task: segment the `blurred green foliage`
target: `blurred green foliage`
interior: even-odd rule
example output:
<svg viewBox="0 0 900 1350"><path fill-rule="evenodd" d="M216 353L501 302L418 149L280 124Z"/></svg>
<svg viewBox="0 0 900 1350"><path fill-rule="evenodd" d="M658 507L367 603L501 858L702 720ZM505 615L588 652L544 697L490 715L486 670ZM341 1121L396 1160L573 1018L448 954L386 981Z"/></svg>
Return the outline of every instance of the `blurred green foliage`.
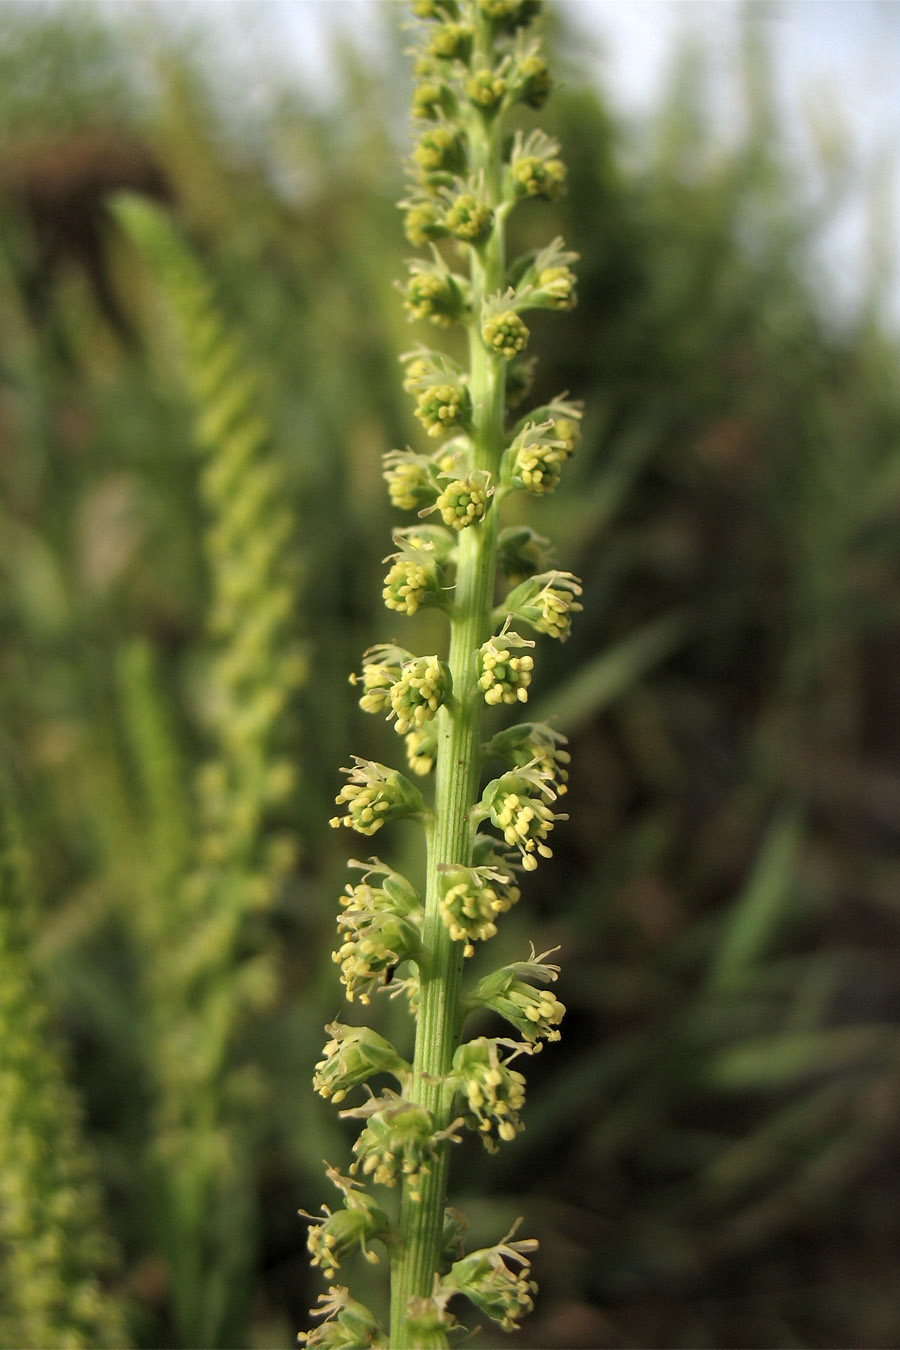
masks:
<svg viewBox="0 0 900 1350"><path fill-rule="evenodd" d="M268 71L267 98L241 102L208 35L179 38L152 24L108 26L101 9L5 4L0 11L0 681L0 746L35 903L28 957L67 1053L71 1084L55 1087L66 1122L76 1093L122 1270L108 1305L127 1303L136 1345L289 1345L315 1296L296 1210L321 1201L320 1158L343 1163L347 1144L308 1084L334 1004L330 951L347 840L326 825L351 744L380 759L376 731L359 723L346 677L383 625L379 596L390 518L379 455L418 440L394 358L415 341L394 286L404 252L398 213L408 80L393 6L390 70L342 48L340 95L313 107L296 80ZM550 106L571 173L557 228L580 254L579 300L560 346L537 322L539 400L568 387L590 410L580 454L535 526L566 542L566 563L585 579L586 612L534 686L534 708L571 735L570 823L558 831L557 867L508 918L492 960L563 945L567 1015L563 1041L533 1065L526 1133L495 1160L460 1149L455 1191L487 1235L522 1212L543 1241L535 1267L543 1295L521 1346L896 1346L898 1339L900 1116L900 685L900 352L872 294L852 320L827 312L813 265L814 245L840 201L841 164L828 165L834 195L813 203L797 189L770 87L762 7L750 7L743 60L746 132L726 145L704 117L702 61L686 48L652 120L626 133L557 33L569 80ZM117 222L111 205L122 190L144 194L171 216L223 331L242 335L277 492L272 521L292 520L294 629L310 673L278 715L268 766L290 758L298 784L273 814L256 806L243 844L231 831L223 896L239 895L287 833L300 838L300 858L260 907L246 906L221 947L201 938L209 915L179 901L207 830L193 785L203 764L226 762L229 720L213 702L216 513L193 444L202 391L192 393L166 284ZM232 1024L248 964L262 960L272 991ZM165 1153L176 1097L195 1141ZM217 1072L184 1072L191 1043L216 1059ZM13 1251L0 1240L0 1288L11 1278ZM234 643L248 640L251 612L237 617Z"/></svg>

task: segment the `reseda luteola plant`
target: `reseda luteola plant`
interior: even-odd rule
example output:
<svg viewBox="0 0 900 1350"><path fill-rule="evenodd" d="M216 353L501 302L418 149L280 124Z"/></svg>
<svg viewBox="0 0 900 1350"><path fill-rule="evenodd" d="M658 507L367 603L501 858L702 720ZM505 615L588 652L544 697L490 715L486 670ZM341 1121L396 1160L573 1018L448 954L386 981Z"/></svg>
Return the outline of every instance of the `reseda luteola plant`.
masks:
<svg viewBox="0 0 900 1350"><path fill-rule="evenodd" d="M412 189L403 204L407 237L429 254L412 262L404 301L412 319L462 327L468 339L468 366L422 344L400 358L431 450L390 452L384 469L391 501L415 522L397 531L384 586L385 605L399 617L429 606L444 610L449 624L448 651L418 655L391 641L369 649L354 680L363 710L388 717L405 744L408 771L357 758L337 799L342 813L333 820L368 838L398 819L417 821L427 834L427 864L423 891L378 858L356 864L361 876L345 888L334 956L350 1003L366 1005L379 986L406 994L416 1023L414 1055L408 1062L386 1038L365 1025L334 1022L314 1078L319 1094L337 1103L375 1077L395 1082L341 1115L362 1121L349 1176L328 1168L341 1202L313 1222L308 1239L313 1260L330 1282L354 1249L374 1261L379 1240L388 1251L392 1275L389 1331L338 1282L320 1300L321 1325L299 1338L309 1346L443 1346L459 1326L450 1305L460 1293L506 1330L532 1309L529 1253L537 1244L507 1236L493 1247L465 1253L463 1216L446 1207L450 1147L468 1127L492 1150L520 1133L525 1091L522 1059L558 1036L564 1007L549 989L559 968L536 953L471 983L464 978L468 958L497 931L498 919L520 898L517 877L551 854L548 841L566 781L565 739L548 725L525 722L484 737L483 711L527 703L536 633L565 640L581 589L575 576L551 567L548 542L525 526L500 521L504 502L516 493L550 494L578 440L579 409L562 397L517 417L509 412L526 398L534 362L527 357L527 312L574 305L573 255L558 240L509 264L506 257L506 222L519 203L560 194L566 174L555 143L539 130L510 130L511 111L542 106L552 83L531 28L539 0L418 0L412 7L420 25L413 116L425 125L411 156ZM506 1022L509 1034L461 1039L469 1014L488 1009ZM399 1215L391 1219L380 1196L400 1185ZM434 773L431 807L416 782Z"/></svg>

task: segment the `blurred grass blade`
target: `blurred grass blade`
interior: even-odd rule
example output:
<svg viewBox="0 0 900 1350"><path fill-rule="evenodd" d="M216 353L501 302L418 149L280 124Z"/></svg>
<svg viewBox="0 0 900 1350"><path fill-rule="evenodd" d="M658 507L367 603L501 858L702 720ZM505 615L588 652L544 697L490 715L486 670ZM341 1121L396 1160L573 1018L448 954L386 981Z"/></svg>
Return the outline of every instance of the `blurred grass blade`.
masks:
<svg viewBox="0 0 900 1350"><path fill-rule="evenodd" d="M787 1032L749 1041L712 1056L700 1073L708 1087L721 1091L765 1091L787 1087L809 1077L850 1072L895 1060L898 1049L896 1029L887 1024L839 1026L821 1030Z"/></svg>
<svg viewBox="0 0 900 1350"><path fill-rule="evenodd" d="M535 710L534 716L537 721L547 720L551 717L570 733L576 731L590 719L629 689L644 675L667 658L683 643L690 628L690 615L685 611L678 611L651 621L580 669L571 679L556 687Z"/></svg>
<svg viewBox="0 0 900 1350"><path fill-rule="evenodd" d="M803 834L801 821L793 810L779 815L771 824L763 842L754 868L744 889L734 902L731 913L724 919L722 938L708 974L708 988L722 990L751 967L766 949L785 916L793 898Z"/></svg>

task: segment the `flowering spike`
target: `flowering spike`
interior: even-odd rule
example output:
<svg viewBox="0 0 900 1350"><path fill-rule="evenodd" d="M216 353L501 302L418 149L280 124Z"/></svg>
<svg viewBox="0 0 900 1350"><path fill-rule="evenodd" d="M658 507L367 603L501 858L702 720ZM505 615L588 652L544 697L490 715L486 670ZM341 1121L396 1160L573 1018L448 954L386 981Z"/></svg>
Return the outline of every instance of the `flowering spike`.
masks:
<svg viewBox="0 0 900 1350"><path fill-rule="evenodd" d="M558 968L534 953L468 985L468 958L496 933L503 916L519 899L518 877L549 855L557 799L565 792L568 760L564 737L543 722L499 729L482 745L482 719L527 701L537 652L535 641L512 628L564 640L580 605L581 583L556 565L550 543L525 525L499 525L506 497L520 490L542 497L555 489L577 444L580 408L562 396L511 418L509 411L527 399L535 371L526 316L532 310L566 310L575 303L575 256L559 237L507 264L506 223L520 201L560 196L566 175L556 142L539 130L516 131L509 116L542 106L553 84L532 25L539 0L412 0L421 38L415 61L415 141L403 209L406 237L429 255L411 262L401 295L410 319L465 329L467 363L421 343L402 355L403 383L421 427L423 447L389 451L383 472L393 507L418 514L420 523L396 532L383 587L384 603L401 626L428 605L442 611L450 634L423 655L394 641L369 647L354 683L363 709L387 717L403 738L409 773L434 795L431 811L410 778L384 765L357 759L337 800L345 811L332 822L371 836L392 819L417 818L426 832L425 883L420 889L374 858L344 893L334 956L349 1001L366 1006L377 989L405 995L416 1024L410 1062L373 1030L336 1023L316 1072L316 1088L335 1101L362 1085L369 1099L340 1114L360 1124L341 1210L317 1223L312 1252L329 1275L354 1244L368 1256L373 1235L391 1244L391 1320L388 1334L340 1287L333 1288L307 1345L444 1349L459 1326L449 1304L462 1293L504 1329L514 1329L533 1304L527 1243L511 1240L465 1255L465 1219L446 1208L448 1151L468 1127L492 1150L521 1131L526 1079L513 1060L558 1038L564 1006L549 990ZM458 1039L467 1013L478 1010L502 1016L517 1038ZM380 1230L382 1212L360 1182L402 1190L397 1230ZM368 1079L393 1074L398 1090L371 1091ZM498 776L482 785L484 765L499 760Z"/></svg>

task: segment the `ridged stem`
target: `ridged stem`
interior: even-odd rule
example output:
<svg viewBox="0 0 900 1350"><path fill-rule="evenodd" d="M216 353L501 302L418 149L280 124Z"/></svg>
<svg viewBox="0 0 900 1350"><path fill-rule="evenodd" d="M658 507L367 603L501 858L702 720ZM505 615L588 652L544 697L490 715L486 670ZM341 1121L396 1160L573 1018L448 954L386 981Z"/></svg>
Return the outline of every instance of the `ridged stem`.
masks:
<svg viewBox="0 0 900 1350"><path fill-rule="evenodd" d="M439 881L444 867L472 864L471 810L479 798L482 695L476 684L476 653L491 634L496 570L499 501L495 501L480 524L464 529L459 536L457 573L448 662L452 677L453 703L439 711L433 827L429 834L423 941L429 958L423 965L410 1099L428 1108L439 1131L451 1124L454 1092L447 1082L461 1030L461 984L464 944L451 938L439 912ZM390 1346L399 1350L415 1345L406 1320L409 1298L431 1296L439 1263L449 1164L449 1145L443 1144L439 1158L421 1180L416 1197L405 1183L399 1219L399 1240L393 1257ZM473 407L473 468L489 470L495 483L503 447L505 364L486 350L480 334L482 301L503 286L505 269L503 213L498 211L491 234L480 251L471 250L470 389ZM499 206L501 161L498 131L474 116L468 132L473 162L483 172L485 191L493 206ZM429 1336L429 1346L447 1345L445 1336Z"/></svg>

